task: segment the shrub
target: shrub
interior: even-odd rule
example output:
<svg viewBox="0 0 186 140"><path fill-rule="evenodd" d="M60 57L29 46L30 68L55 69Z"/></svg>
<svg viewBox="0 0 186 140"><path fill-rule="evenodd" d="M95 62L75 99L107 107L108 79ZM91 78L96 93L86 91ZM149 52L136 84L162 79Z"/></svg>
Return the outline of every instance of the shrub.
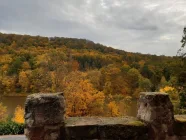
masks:
<svg viewBox="0 0 186 140"><path fill-rule="evenodd" d="M108 104L109 114L110 115L113 117L119 116L119 109L115 102L116 101L113 101Z"/></svg>
<svg viewBox="0 0 186 140"><path fill-rule="evenodd" d="M9 121L5 122L1 122L0 125L0 135L13 135L20 134L24 134L24 124L17 123L12 121Z"/></svg>
<svg viewBox="0 0 186 140"><path fill-rule="evenodd" d="M20 106L18 105L15 110L14 114L14 118L13 116L12 121L16 122L17 123L24 123L24 109Z"/></svg>

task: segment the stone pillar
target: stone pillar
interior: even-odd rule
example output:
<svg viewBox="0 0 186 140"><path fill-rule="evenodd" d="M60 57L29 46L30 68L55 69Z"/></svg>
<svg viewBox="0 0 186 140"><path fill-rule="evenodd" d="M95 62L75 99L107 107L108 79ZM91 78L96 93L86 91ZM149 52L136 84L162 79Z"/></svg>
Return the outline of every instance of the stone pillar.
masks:
<svg viewBox="0 0 186 140"><path fill-rule="evenodd" d="M55 93L45 94L42 93L38 94L33 94L28 96L26 100L25 107L25 134L28 140L60 140L60 138L64 129L64 121L65 105L64 100L63 93Z"/></svg>
<svg viewBox="0 0 186 140"><path fill-rule="evenodd" d="M170 140L174 139L175 140L176 138L174 135L173 129L174 121L173 106L169 98L168 94L155 92L146 92L140 94L140 98L138 104L138 109L137 118L147 123L149 128L149 140Z"/></svg>

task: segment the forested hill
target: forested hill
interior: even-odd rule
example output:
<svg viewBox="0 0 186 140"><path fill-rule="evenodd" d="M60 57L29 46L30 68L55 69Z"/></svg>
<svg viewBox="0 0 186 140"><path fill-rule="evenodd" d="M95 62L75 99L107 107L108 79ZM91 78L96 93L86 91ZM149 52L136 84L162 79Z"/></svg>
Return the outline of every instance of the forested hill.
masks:
<svg viewBox="0 0 186 140"><path fill-rule="evenodd" d="M99 114L101 113L93 107L98 106L104 109L109 110L115 115L119 114L119 108L117 107L123 99L127 102L129 99L138 98L140 91L159 91L160 88L164 88L165 86L169 86L173 87L176 82L176 75L179 65L175 57L160 56L136 53L132 53L116 49L99 44L95 44L94 42L84 39L80 39L59 37L47 37L11 34L6 34L0 33L0 94L16 94L18 93L27 94L39 92L51 92L64 91L67 101L70 101L67 109L67 113L69 116ZM89 103L91 102L95 102L91 105Z"/></svg>

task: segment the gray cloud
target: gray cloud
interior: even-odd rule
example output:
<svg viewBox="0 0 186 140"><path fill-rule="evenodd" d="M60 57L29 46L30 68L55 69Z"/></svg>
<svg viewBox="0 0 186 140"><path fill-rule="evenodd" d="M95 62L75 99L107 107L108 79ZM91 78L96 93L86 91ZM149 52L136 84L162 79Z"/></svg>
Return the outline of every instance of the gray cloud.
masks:
<svg viewBox="0 0 186 140"><path fill-rule="evenodd" d="M84 38L110 46L128 51L154 54L161 55L175 55L177 50L181 46L180 42L183 28L186 24L186 0L139 0L98 0L30 0L1 0L0 7L0 31L3 32L50 36L60 36L71 37Z"/></svg>

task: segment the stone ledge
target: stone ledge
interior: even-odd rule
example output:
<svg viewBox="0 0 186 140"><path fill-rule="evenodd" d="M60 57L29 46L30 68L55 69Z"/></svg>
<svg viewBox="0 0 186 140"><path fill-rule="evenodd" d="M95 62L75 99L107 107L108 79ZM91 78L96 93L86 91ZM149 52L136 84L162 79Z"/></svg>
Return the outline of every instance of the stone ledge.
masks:
<svg viewBox="0 0 186 140"><path fill-rule="evenodd" d="M29 95L27 97L25 104L25 106L29 106L29 108L31 104L32 106L37 105L37 106L41 104L46 103L54 102L54 101L59 99L60 98L64 98L63 95L63 93L61 92L57 93L44 93L46 94L41 93L37 93Z"/></svg>
<svg viewBox="0 0 186 140"><path fill-rule="evenodd" d="M151 96L163 96L161 95L166 96L170 96L166 93L160 92L140 92L140 95Z"/></svg>
<svg viewBox="0 0 186 140"><path fill-rule="evenodd" d="M174 118L175 118L174 127L174 133L178 136L185 136L186 138L186 115L175 115Z"/></svg>
<svg viewBox="0 0 186 140"><path fill-rule="evenodd" d="M117 124L132 126L146 126L146 124L134 117L130 117L126 116L127 117L72 117L66 118L65 122L66 126L65 124L66 127L75 126L81 126L90 125L88 126L95 125L110 125Z"/></svg>
<svg viewBox="0 0 186 140"><path fill-rule="evenodd" d="M66 135L67 139L71 139L75 138L82 139L80 138L93 139L134 139L143 140L147 139L147 135L148 129L146 125L142 122L138 120L134 117L70 117L65 120L66 125L65 126Z"/></svg>

